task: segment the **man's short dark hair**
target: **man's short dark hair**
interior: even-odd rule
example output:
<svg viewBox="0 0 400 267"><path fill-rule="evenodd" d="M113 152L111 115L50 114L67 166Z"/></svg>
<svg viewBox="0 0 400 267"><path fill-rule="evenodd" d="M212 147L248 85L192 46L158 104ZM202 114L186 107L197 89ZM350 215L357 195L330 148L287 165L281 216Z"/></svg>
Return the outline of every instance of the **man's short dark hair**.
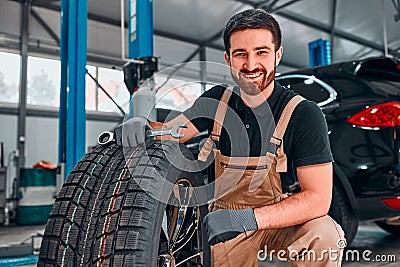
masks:
<svg viewBox="0 0 400 267"><path fill-rule="evenodd" d="M248 9L232 16L228 21L225 27L223 35L225 50L229 56L229 51L231 47L230 41L230 37L233 32L249 29L266 29L271 31L273 38L273 42L275 46L275 51L277 51L281 45L281 31L278 23L272 15L266 11L262 9Z"/></svg>

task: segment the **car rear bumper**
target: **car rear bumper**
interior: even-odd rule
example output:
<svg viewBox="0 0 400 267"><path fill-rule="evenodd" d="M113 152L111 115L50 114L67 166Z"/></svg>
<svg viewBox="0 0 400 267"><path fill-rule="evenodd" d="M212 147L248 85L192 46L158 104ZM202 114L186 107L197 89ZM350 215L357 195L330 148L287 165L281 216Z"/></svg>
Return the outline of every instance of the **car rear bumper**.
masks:
<svg viewBox="0 0 400 267"><path fill-rule="evenodd" d="M357 204L357 208L356 213L357 217L361 220L377 220L391 217L400 216L400 208L392 208L387 205L382 201L382 197L376 197L372 198L364 198L356 200ZM397 198L394 195L393 198Z"/></svg>

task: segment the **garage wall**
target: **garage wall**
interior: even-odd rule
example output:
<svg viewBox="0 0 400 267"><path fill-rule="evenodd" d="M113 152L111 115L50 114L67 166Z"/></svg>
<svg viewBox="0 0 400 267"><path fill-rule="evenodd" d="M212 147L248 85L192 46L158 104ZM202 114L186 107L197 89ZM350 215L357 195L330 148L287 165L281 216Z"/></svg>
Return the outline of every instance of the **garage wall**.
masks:
<svg viewBox="0 0 400 267"><path fill-rule="evenodd" d="M35 163L41 160L47 160L57 164L58 160L58 118L38 117L27 116L26 121L26 167L30 167ZM17 115L12 115L0 114L0 142L4 143L5 164L8 165L8 156L11 152L16 150L17 136ZM101 132L112 129L117 125L117 122L87 120L86 125L86 151L89 146L96 145L98 136Z"/></svg>

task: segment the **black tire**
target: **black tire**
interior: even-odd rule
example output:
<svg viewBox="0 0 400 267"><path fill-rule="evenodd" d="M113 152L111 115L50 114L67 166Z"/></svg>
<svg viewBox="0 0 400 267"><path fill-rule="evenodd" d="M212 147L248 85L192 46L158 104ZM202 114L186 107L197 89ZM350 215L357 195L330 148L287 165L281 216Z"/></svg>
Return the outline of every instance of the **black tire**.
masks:
<svg viewBox="0 0 400 267"><path fill-rule="evenodd" d="M375 223L382 229L398 237L400 237L400 218L397 218L396 223L387 220L383 221L376 221Z"/></svg>
<svg viewBox="0 0 400 267"><path fill-rule="evenodd" d="M179 170L171 165L166 158L182 155L192 160L193 156L184 145L170 141L161 142L157 141L149 145L147 149L137 149L129 159L125 159L122 149L114 144L97 147L87 154L75 167L60 191L53 207L46 226L40 249L38 266L92 266L96 265L109 266L157 266L157 260L159 252L162 221L166 208L166 204L159 201L142 189L147 186L152 190L164 190L158 176L154 175L155 171L173 183L184 177L195 186L202 185L202 179L199 173ZM201 217L205 216L207 209L204 205L201 209ZM130 162L129 167L125 166L126 161Z"/></svg>
<svg viewBox="0 0 400 267"><path fill-rule="evenodd" d="M339 224L340 224L342 228L345 233L345 237L348 245L350 245L354 238L357 232L359 221L352 210L350 206L346 195L341 185L337 184L334 184L333 191L332 201L331 206L329 211L329 215Z"/></svg>

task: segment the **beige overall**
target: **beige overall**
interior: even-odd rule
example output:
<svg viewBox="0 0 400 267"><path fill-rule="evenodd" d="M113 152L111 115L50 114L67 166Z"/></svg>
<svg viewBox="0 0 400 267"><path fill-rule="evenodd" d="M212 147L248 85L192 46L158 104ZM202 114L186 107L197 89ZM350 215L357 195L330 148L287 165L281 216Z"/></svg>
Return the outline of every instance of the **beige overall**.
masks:
<svg viewBox="0 0 400 267"><path fill-rule="evenodd" d="M217 109L213 130L209 138L199 153L199 159L205 161L212 151L214 155L216 184L215 189L215 200L210 206L210 212L219 209L235 209L254 208L274 204L288 197L288 194L282 194L281 182L279 172L287 172L287 162L283 147L283 137L293 111L299 102L305 100L300 96L295 96L288 103L283 111L275 130L274 134L270 141L278 146L276 155L268 152L265 156L255 157L229 157L222 155L218 149L213 148L212 140L219 141L221 131L227 108L227 104L232 93L232 89L226 89ZM303 224L284 228L246 232L231 240L216 245L211 248L213 266L258 266L258 260L271 260L273 256L285 261L291 261L292 266L340 266L343 248L338 246L338 240L344 240L344 234L340 226L329 215L308 221ZM327 249L327 253L322 252Z"/></svg>

